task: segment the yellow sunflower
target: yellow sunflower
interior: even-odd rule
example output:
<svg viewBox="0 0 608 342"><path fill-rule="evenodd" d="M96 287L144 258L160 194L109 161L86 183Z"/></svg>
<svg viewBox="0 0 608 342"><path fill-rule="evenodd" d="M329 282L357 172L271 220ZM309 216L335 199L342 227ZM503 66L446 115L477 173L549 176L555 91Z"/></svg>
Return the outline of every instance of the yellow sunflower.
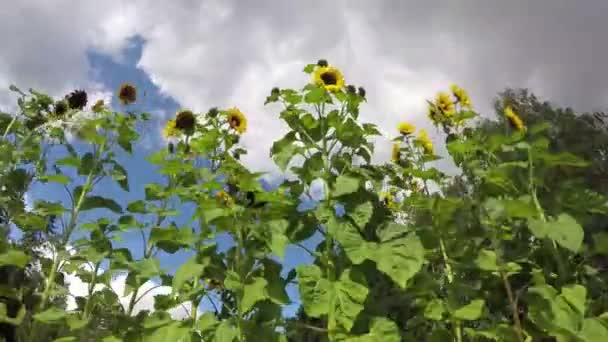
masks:
<svg viewBox="0 0 608 342"><path fill-rule="evenodd" d="M399 162L400 158L401 151L400 150L400 144L396 143L393 143L392 152L392 161L396 163Z"/></svg>
<svg viewBox="0 0 608 342"><path fill-rule="evenodd" d="M455 107L453 102L448 93L440 92L437 96L435 102L436 106L444 113L448 116L452 115L454 113Z"/></svg>
<svg viewBox="0 0 608 342"><path fill-rule="evenodd" d="M466 90L463 89L454 84L450 86L450 88L454 96L464 107L471 108L472 106L470 99Z"/></svg>
<svg viewBox="0 0 608 342"><path fill-rule="evenodd" d="M216 198L226 206L230 207L233 203L233 200L231 196L224 191L222 190L216 194Z"/></svg>
<svg viewBox="0 0 608 342"><path fill-rule="evenodd" d="M123 84L119 87L118 94L117 94L120 101L123 105L127 105L135 102L137 97L137 90L135 86L128 82Z"/></svg>
<svg viewBox="0 0 608 342"><path fill-rule="evenodd" d="M423 129L419 131L419 134L416 140L424 149L426 154L432 154L433 152L433 144L428 135L426 131L426 130Z"/></svg>
<svg viewBox="0 0 608 342"><path fill-rule="evenodd" d="M163 130L163 135L165 138L174 137L178 137L181 135L181 131L176 127L176 121L177 120L173 119L168 121Z"/></svg>
<svg viewBox="0 0 608 342"><path fill-rule="evenodd" d="M504 108L504 113L510 125L515 129L519 131L523 131L525 128L524 124L520 117L514 112L510 106L508 106Z"/></svg>
<svg viewBox="0 0 608 342"><path fill-rule="evenodd" d="M104 108L104 101L105 100L101 99L97 101L92 108L92 111L95 113L100 113Z"/></svg>
<svg viewBox="0 0 608 342"><path fill-rule="evenodd" d="M428 116L431 121L436 125L438 125L440 121L440 114L437 110L436 106L434 104L430 103L428 105Z"/></svg>
<svg viewBox="0 0 608 342"><path fill-rule="evenodd" d="M233 108L228 110L228 122L231 128L238 132L237 133L241 134L245 133L245 132L247 128L247 120L243 113L238 109L235 107Z"/></svg>
<svg viewBox="0 0 608 342"><path fill-rule="evenodd" d="M415 126L411 124L406 122L403 122L398 125L398 131L403 135L409 135L415 132Z"/></svg>
<svg viewBox="0 0 608 342"><path fill-rule="evenodd" d="M315 84L322 86L328 91L335 92L340 91L344 86L344 79L342 73L337 69L333 67L329 66L323 67L317 67L314 73L313 78Z"/></svg>

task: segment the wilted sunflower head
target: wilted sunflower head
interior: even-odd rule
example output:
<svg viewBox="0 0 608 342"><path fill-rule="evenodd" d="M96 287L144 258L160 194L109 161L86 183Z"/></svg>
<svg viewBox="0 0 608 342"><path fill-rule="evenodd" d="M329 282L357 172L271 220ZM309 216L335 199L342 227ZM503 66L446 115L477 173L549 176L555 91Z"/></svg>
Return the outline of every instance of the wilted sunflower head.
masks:
<svg viewBox="0 0 608 342"><path fill-rule="evenodd" d="M247 127L247 120L244 114L237 108L235 107L228 110L228 115L227 120L231 128L234 129L237 133L242 134L246 131Z"/></svg>
<svg viewBox="0 0 608 342"><path fill-rule="evenodd" d="M92 110L95 113L100 113L104 108L104 100L102 99L100 99L93 105Z"/></svg>
<svg viewBox="0 0 608 342"><path fill-rule="evenodd" d="M118 97L120 101L123 105L127 105L131 104L135 102L137 98L137 90L135 86L133 84L126 82L121 85L118 90Z"/></svg>
<svg viewBox="0 0 608 342"><path fill-rule="evenodd" d="M57 117L62 117L68 110L68 103L64 100L59 100L61 101L57 101L54 106L54 115Z"/></svg>
<svg viewBox="0 0 608 342"><path fill-rule="evenodd" d="M401 149L400 144L396 143L393 143L391 158L394 163L398 163L400 160L401 153Z"/></svg>
<svg viewBox="0 0 608 342"><path fill-rule="evenodd" d="M167 122L163 130L163 135L165 138L174 137L178 137L181 135L181 131L176 127L176 120L172 119Z"/></svg>
<svg viewBox="0 0 608 342"><path fill-rule="evenodd" d="M340 91L344 86L344 80L343 76L339 70L333 67L329 66L315 68L316 69L313 76L314 82L316 85L324 87L328 91L335 92Z"/></svg>
<svg viewBox="0 0 608 342"><path fill-rule="evenodd" d="M454 108L455 110L454 104L452 100L449 95L449 94L443 92L439 92L437 96L435 101L435 105L444 113L449 116L450 115L454 113Z"/></svg>
<svg viewBox="0 0 608 342"><path fill-rule="evenodd" d="M427 131L423 129L419 131L419 134L416 140L423 148L426 154L431 154L433 153L433 144L429 137L427 132L425 132Z"/></svg>
<svg viewBox="0 0 608 342"><path fill-rule="evenodd" d="M506 106L504 110L504 113L510 125L515 129L519 131L523 131L525 128L524 124L520 117L514 112L510 106Z"/></svg>
<svg viewBox="0 0 608 342"><path fill-rule="evenodd" d="M411 134L414 133L415 129L415 126L411 124L406 122L403 122L398 125L398 130L402 135L406 136Z"/></svg>
<svg viewBox="0 0 608 342"><path fill-rule="evenodd" d="M192 111L188 110L181 110L176 114L175 123L175 127L183 132L190 135L193 131L196 123L195 117Z"/></svg>
<svg viewBox="0 0 608 342"><path fill-rule="evenodd" d="M456 99L460 102L462 106L469 108L471 108L471 102L467 92L463 89L454 84L453 83L450 87L452 93Z"/></svg>
<svg viewBox="0 0 608 342"><path fill-rule="evenodd" d="M217 108L215 107L211 107L213 108L210 108L207 114L208 117L213 118L217 117L217 116L219 112Z"/></svg>
<svg viewBox="0 0 608 342"><path fill-rule="evenodd" d="M76 90L65 96L68 104L70 108L75 109L82 109L86 106L87 102L87 93L83 90Z"/></svg>

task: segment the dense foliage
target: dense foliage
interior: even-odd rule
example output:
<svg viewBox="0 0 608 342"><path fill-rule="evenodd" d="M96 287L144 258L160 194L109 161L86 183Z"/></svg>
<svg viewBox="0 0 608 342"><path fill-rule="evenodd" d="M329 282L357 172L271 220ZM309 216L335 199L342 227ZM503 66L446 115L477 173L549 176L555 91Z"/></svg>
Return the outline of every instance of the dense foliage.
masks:
<svg viewBox="0 0 608 342"><path fill-rule="evenodd" d="M374 137L381 134L374 124L359 121L359 107L367 101L364 88L346 84L341 71L322 60L303 69L312 80L301 89L272 89L265 104L276 109L290 130L272 146L271 157L279 168L294 175L271 191L261 188L260 174L249 171L238 159L246 152L238 138L254 125L238 108L208 110L205 114L181 109L165 127L168 147L147 157L165 181L146 185L142 198L123 205L96 192L101 180L112 179L122 191L130 192L129 177L117 156L130 153L139 136L137 125L149 119L147 113L114 112L100 101L87 108L87 93L78 89L59 101L32 90L28 94L12 86L19 95L18 113L0 115L0 214L1 328L6 341L440 341L608 341L607 275L604 271L608 252L606 171L608 162L606 130L589 115L581 117L538 102L531 94L509 91L497 100L498 121L480 121L465 90L455 86L428 103L429 118L444 134L448 152L460 171L453 177L433 167L435 147L427 132L405 122L396 125L391 163L380 165L371 164ZM67 202L37 200L31 209L24 207L23 196L34 182L60 184L66 191ZM170 294L156 295L154 312L133 310L146 292L141 286L150 280L173 289ZM280 260L290 244L304 248L315 260L284 273ZM66 309L66 273L74 274L89 286L87 295L75 297L76 309ZM299 198L319 179L323 181L323 200L312 210L298 211ZM302 305L295 319L285 319L281 310L290 303L285 286L296 283ZM187 251L190 257L172 273L160 268L160 257L180 251ZM189 317L174 319L168 311L185 302L198 309L204 300L214 304L214 311L190 310ZM140 231L143 247L140 252L116 246L121 234ZM137 102L137 89L127 82L116 93L124 107ZM126 274L125 293L116 293L109 284L119 274ZM174 223L187 205L196 209L185 226ZM228 250L220 250L214 240L220 234L227 234L233 242ZM301 243L317 234L323 238L314 250ZM8 241L9 229L18 229L24 236L18 241ZM95 210L101 218L84 222L81 215ZM131 298L125 306L119 298Z"/></svg>

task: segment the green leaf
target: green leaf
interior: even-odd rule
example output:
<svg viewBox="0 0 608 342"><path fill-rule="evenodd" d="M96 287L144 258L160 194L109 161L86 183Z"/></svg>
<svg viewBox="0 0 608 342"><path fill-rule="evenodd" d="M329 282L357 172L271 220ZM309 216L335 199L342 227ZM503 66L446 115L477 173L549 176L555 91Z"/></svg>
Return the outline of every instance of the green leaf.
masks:
<svg viewBox="0 0 608 342"><path fill-rule="evenodd" d="M151 278L160 274L161 273L159 260L155 258L149 258L145 259L141 259L133 264L133 268L141 277L146 278Z"/></svg>
<svg viewBox="0 0 608 342"><path fill-rule="evenodd" d="M104 208L110 210L115 213L120 214L123 212L121 206L112 199L107 198L100 196L87 196L82 203L80 209L81 211L94 210L92 209Z"/></svg>
<svg viewBox="0 0 608 342"><path fill-rule="evenodd" d="M11 265L16 266L20 268L24 268L29 261L30 257L23 252L19 250L12 249L7 252L0 255L0 266Z"/></svg>
<svg viewBox="0 0 608 342"><path fill-rule="evenodd" d="M72 336L68 336L59 338L53 340L53 342L74 342L79 340L76 337Z"/></svg>
<svg viewBox="0 0 608 342"><path fill-rule="evenodd" d="M85 320L81 318L79 314L72 314L68 316L67 317L66 322L71 330L76 330L80 329L84 327L88 324L88 320Z"/></svg>
<svg viewBox="0 0 608 342"><path fill-rule="evenodd" d="M222 321L217 328L215 332L213 342L233 342L235 338L237 338L238 334L238 330L233 326L232 326L228 320L222 320Z"/></svg>
<svg viewBox="0 0 608 342"><path fill-rule="evenodd" d="M186 282L187 281L192 278L197 278L201 276L205 267L205 266L196 262L196 256L189 259L178 268L173 278L173 285L172 283L173 291L175 292L179 291Z"/></svg>
<svg viewBox="0 0 608 342"><path fill-rule="evenodd" d="M243 290L243 297L240 303L242 312L246 312L252 309L255 304L259 301L267 299L268 295L266 289L268 283L265 278L259 277L255 277L252 282L244 285Z"/></svg>
<svg viewBox="0 0 608 342"><path fill-rule="evenodd" d="M587 289L583 286L576 284L567 286L561 288L562 293L561 294L569 304L573 306L581 315L585 315L585 304L587 292Z"/></svg>
<svg viewBox="0 0 608 342"><path fill-rule="evenodd" d="M373 207L372 203L368 201L361 204L357 205L349 215L354 221L360 229L364 228L367 224L372 216L373 212Z"/></svg>
<svg viewBox="0 0 608 342"><path fill-rule="evenodd" d="M313 72L314 71L316 66L318 65L314 64L307 64L304 68L303 70L304 72L309 74Z"/></svg>
<svg viewBox="0 0 608 342"><path fill-rule="evenodd" d="M45 183L48 182L53 182L66 185L70 183L71 182L71 178L65 175L59 174L55 174L57 175L44 175L39 177L40 181Z"/></svg>
<svg viewBox="0 0 608 342"><path fill-rule="evenodd" d="M306 94L304 98L305 102L311 104L318 104L324 102L325 98L325 89L324 89L320 87L315 87L306 93Z"/></svg>
<svg viewBox="0 0 608 342"><path fill-rule="evenodd" d="M102 339L102 342L122 342L123 340L115 336L107 336Z"/></svg>
<svg viewBox="0 0 608 342"><path fill-rule="evenodd" d="M78 174L81 175L87 175L92 171L95 166L95 160L94 155L90 152L86 152L81 159L78 169Z"/></svg>
<svg viewBox="0 0 608 342"><path fill-rule="evenodd" d="M600 320L593 318L588 318L583 321L581 330L578 334L578 337L582 338L583 341L588 342L601 342L608 341L608 329L606 325L602 324Z"/></svg>
<svg viewBox="0 0 608 342"><path fill-rule="evenodd" d="M529 319L540 328L550 332L552 336L560 335L566 332L573 334L577 331L583 317L570 306L563 296L559 296L556 290L552 287L548 285L540 285L538 286L530 287L527 294L528 314Z"/></svg>
<svg viewBox="0 0 608 342"><path fill-rule="evenodd" d="M270 250L280 258L284 258L285 253L285 249L289 243L288 237L286 235L286 231L289 225L288 221L284 219L278 220L272 220L268 222L268 226L270 230L271 236L269 246Z"/></svg>
<svg viewBox="0 0 608 342"><path fill-rule="evenodd" d="M396 323L386 318L382 317L376 317L372 319L370 327L370 332L364 335L344 339L344 341L349 342L398 342L402 341L399 331L399 328Z"/></svg>
<svg viewBox="0 0 608 342"><path fill-rule="evenodd" d="M360 183L360 179L351 176L341 175L336 179L336 183L334 189L332 193L335 197L337 197L355 192L359 189Z"/></svg>
<svg viewBox="0 0 608 342"><path fill-rule="evenodd" d="M477 266L482 270L487 271L498 271L497 257L495 252L490 250L481 250L475 261Z"/></svg>
<svg viewBox="0 0 608 342"><path fill-rule="evenodd" d="M457 319L462 320L466 320L470 321L479 319L483 313L485 302L483 299L475 299L468 304L462 307L457 309L452 312L452 316Z"/></svg>
<svg viewBox="0 0 608 342"><path fill-rule="evenodd" d="M333 283L333 291L330 292L330 302L328 303L335 305L336 320L348 331L350 331L357 317L364 307L364 303L367 297L369 291L366 285L362 283L362 279L353 280L354 274L351 270L347 270L342 273L339 281Z"/></svg>
<svg viewBox="0 0 608 342"><path fill-rule="evenodd" d="M528 227L534 236L541 239L547 237L556 242L561 246L573 252L578 252L582 244L584 233L583 229L577 221L567 214L563 213L558 216L557 219L546 222L536 219L532 219L528 220Z"/></svg>
<svg viewBox="0 0 608 342"><path fill-rule="evenodd" d="M128 174L125 168L117 162L113 160L113 168L111 174L112 177L119 185L124 191L129 191Z"/></svg>
<svg viewBox="0 0 608 342"><path fill-rule="evenodd" d="M190 331L190 327L179 321L173 321L166 325L160 327L151 331L147 331L143 341L147 342L160 342L177 341L181 341L189 336Z"/></svg>
<svg viewBox="0 0 608 342"><path fill-rule="evenodd" d="M424 312L424 316L425 318L437 321L441 321L446 311L446 307L444 302L440 299L434 299L427 303Z"/></svg>
<svg viewBox="0 0 608 342"><path fill-rule="evenodd" d="M410 234L406 237L397 239L381 244L377 250L372 256L377 265L378 269L386 274L404 289L409 279L413 277L422 267L424 260L424 248L419 238L414 234Z"/></svg>
<svg viewBox="0 0 608 342"><path fill-rule="evenodd" d="M146 202L142 200L135 200L137 201L130 202L127 206L127 211L131 212L132 213L140 213L144 214L149 212L146 206Z"/></svg>
<svg viewBox="0 0 608 342"><path fill-rule="evenodd" d="M296 141L296 132L290 131L281 139L274 142L271 151L272 157L275 162L280 169L284 171L293 157L297 154L301 148L297 145L293 143Z"/></svg>
<svg viewBox="0 0 608 342"><path fill-rule="evenodd" d="M52 307L42 312L38 313L33 316L35 320L40 322L49 324L58 323L64 319L67 315L66 311L55 307Z"/></svg>
<svg viewBox="0 0 608 342"><path fill-rule="evenodd" d="M309 316L317 318L328 313L331 289L329 281L323 278L321 269L315 265L303 265L297 267L298 281L298 287L300 296L304 310Z"/></svg>
<svg viewBox="0 0 608 342"><path fill-rule="evenodd" d="M350 260L355 264L360 264L366 260L371 259L377 244L365 241L355 226L354 226L349 222L345 220L337 218L332 215L329 218L327 224L327 229L330 235L334 236L341 246Z"/></svg>

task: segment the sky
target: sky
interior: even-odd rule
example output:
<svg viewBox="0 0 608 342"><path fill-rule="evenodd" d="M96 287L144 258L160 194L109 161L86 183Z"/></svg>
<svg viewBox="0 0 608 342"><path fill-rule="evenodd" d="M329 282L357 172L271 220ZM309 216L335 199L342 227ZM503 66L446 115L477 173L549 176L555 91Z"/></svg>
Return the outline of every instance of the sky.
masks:
<svg viewBox="0 0 608 342"><path fill-rule="evenodd" d="M525 87L546 100L581 111L604 110L608 96L608 46L606 42L608 2L601 0L512 0L409 1L401 0L271 1L221 0L131 1L21 0L14 2L0 2L0 110L14 111L16 99L8 90L9 84L40 90L58 98L76 88L88 89L90 104L101 97L111 101L114 109L122 110L112 94L123 81L132 82L148 94L134 108L152 113L152 120L144 129L134 157L122 160L131 177L131 193L119 195L126 200L140 198L146 183L158 181L143 157L166 144L160 136L161 125L182 107L202 113L215 106L222 108L237 106L249 117L248 131L240 141L250 152L241 159L251 169L278 175L278 170L268 157L271 144L288 129L278 118L279 107L262 105L272 87L300 87L309 80L301 71L304 65L324 58L344 72L346 82L366 87L368 102L361 107L361 119L378 125L387 137L378 139L374 161L383 162L390 156L390 138L396 134L395 124L406 120L421 128L427 128L439 146L442 139L426 118L424 101L455 83L468 90L476 110L487 116L491 115L493 97L506 87ZM37 185L28 195L30 199L62 196L58 190ZM293 249L288 252L286 266L305 261L304 254ZM180 263L184 256L177 255L162 261L169 269ZM110 196L119 194L119 188L109 185L103 189ZM125 243L134 247L133 237L126 236Z"/></svg>

